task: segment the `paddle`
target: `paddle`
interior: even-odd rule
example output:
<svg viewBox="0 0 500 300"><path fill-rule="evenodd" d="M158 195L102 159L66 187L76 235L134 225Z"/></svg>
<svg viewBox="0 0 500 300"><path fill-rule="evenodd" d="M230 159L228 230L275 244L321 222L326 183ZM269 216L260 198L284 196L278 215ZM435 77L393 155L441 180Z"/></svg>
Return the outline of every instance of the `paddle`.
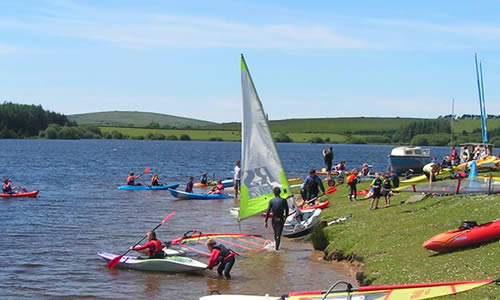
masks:
<svg viewBox="0 0 500 300"><path fill-rule="evenodd" d="M150 172L150 168L149 167L145 169L141 175L138 176L141 176Z"/></svg>
<svg viewBox="0 0 500 300"><path fill-rule="evenodd" d="M114 258L108 263L107 267L111 269L115 267L119 262L124 255L125 255L132 250L129 249L123 254ZM162 220L160 224L159 224L152 230L150 231L154 231L167 221L169 218L173 216L176 212L175 211L171 213ZM147 236L148 235L146 235L131 248L133 248L142 242Z"/></svg>

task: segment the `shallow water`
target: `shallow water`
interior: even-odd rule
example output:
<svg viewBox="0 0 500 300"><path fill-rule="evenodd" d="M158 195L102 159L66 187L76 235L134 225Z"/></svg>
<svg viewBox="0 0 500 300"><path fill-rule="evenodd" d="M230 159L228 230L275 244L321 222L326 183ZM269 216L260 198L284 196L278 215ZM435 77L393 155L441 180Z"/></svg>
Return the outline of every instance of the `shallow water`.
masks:
<svg viewBox="0 0 500 300"><path fill-rule="evenodd" d="M235 204L233 199L212 201L196 200L175 201L167 191L124 191L115 189L124 182L129 171L142 172L147 166L153 170L140 181L145 182L157 171L165 182L184 185L189 175L197 177L204 171L218 178L228 178L236 160L240 158L240 143L214 142L88 140L74 141L46 140L0 140L0 154L4 161L1 173L28 190L40 189L39 197L0 200L0 216L2 255L0 259L0 294L5 298L72 298L129 299L138 298L161 299L195 299L213 290L228 293L279 295L291 291L325 289L336 280L348 280L354 284L354 280L347 277L345 270L333 264L322 261L320 252L312 251L311 244L285 238L280 252L266 252L238 259L232 272L233 280L219 279L214 270L199 276L177 274L173 275L122 270L107 270L105 262L95 254L99 251L122 253L154 227L171 211L178 213L157 230L159 238L164 241L181 236L188 230L196 229L203 232L247 232L272 238L272 229L264 229L264 218L257 216L244 220L240 226L227 210ZM294 144L277 144L288 177L304 177L310 167L321 168L323 163L321 151L326 145ZM371 163L375 170L385 171L387 167L386 157L392 146L334 145L335 161L346 159L348 168L360 167L363 162ZM432 155L440 158L448 152L449 148L433 148Z"/></svg>

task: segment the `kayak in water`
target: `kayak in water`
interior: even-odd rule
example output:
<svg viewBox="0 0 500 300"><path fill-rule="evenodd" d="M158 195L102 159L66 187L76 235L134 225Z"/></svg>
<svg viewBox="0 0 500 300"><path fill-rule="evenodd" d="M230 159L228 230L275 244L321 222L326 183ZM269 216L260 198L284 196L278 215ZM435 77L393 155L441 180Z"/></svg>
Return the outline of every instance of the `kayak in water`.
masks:
<svg viewBox="0 0 500 300"><path fill-rule="evenodd" d="M36 191L28 192L21 192L9 194L10 193L2 193L1 192L0 197L6 198L17 197L37 197L37 196L39 192L38 190L34 190Z"/></svg>
<svg viewBox="0 0 500 300"><path fill-rule="evenodd" d="M230 197L230 195L224 193L206 194L191 193L180 191L173 189L168 189L172 196L179 199L193 199L208 200L212 200L225 199Z"/></svg>
<svg viewBox="0 0 500 300"><path fill-rule="evenodd" d="M178 184L171 184L169 185L161 185L157 186L145 185L127 185L119 186L118 189L123 190L166 190L170 188L175 189L180 185Z"/></svg>
<svg viewBox="0 0 500 300"><path fill-rule="evenodd" d="M198 273L202 272L206 269L207 265L191 258L179 256L167 256L164 258L147 258L128 256L123 256L118 263L116 267L126 268L143 271L150 271L172 273ZM99 256L109 262L120 255L102 252L98 252L98 256Z"/></svg>

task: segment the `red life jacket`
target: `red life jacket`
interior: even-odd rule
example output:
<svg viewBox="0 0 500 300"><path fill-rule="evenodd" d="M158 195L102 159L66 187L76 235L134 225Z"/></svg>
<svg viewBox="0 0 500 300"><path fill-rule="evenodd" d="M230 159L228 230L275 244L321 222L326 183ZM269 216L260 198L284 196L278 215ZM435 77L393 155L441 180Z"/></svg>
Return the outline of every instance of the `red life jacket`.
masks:
<svg viewBox="0 0 500 300"><path fill-rule="evenodd" d="M3 192L4 192L6 193L11 191L12 189L10 183L5 183L3 186Z"/></svg>
<svg viewBox="0 0 500 300"><path fill-rule="evenodd" d="M134 185L135 183L135 176L131 175L132 176L128 176L126 181L127 185Z"/></svg>

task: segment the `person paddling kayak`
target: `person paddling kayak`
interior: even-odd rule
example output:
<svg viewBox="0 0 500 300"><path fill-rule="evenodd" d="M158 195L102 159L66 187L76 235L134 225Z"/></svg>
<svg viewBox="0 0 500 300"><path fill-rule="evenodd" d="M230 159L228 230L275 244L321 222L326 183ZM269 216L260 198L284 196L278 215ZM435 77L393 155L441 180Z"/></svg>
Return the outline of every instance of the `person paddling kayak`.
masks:
<svg viewBox="0 0 500 300"><path fill-rule="evenodd" d="M15 190L19 187L17 185L13 187L12 186L10 179L7 179L7 177L4 181L3 188L2 186L3 192L3 193L10 194L15 194L18 192Z"/></svg>
<svg viewBox="0 0 500 300"><path fill-rule="evenodd" d="M224 245L216 243L215 239L209 239L206 243L207 248L211 252L207 268L211 270L214 266L219 265L217 271L220 276L224 275L227 279L231 279L230 272L235 262L235 252L232 250L225 247Z"/></svg>
<svg viewBox="0 0 500 300"><path fill-rule="evenodd" d="M126 182L128 186L129 185L142 185L139 183L135 184L135 179L141 178L142 174L137 176L134 175L134 172L131 172L127 178Z"/></svg>
<svg viewBox="0 0 500 300"><path fill-rule="evenodd" d="M159 180L159 176L158 173L155 173L152 178L151 181L151 185L154 186L159 186L164 184Z"/></svg>
<svg viewBox="0 0 500 300"><path fill-rule="evenodd" d="M130 247L129 250L139 251L144 249L148 249L148 254L149 258L164 258L163 246L161 241L156 238L156 233L153 231L151 231L147 233L148 243L145 244L141 246Z"/></svg>

